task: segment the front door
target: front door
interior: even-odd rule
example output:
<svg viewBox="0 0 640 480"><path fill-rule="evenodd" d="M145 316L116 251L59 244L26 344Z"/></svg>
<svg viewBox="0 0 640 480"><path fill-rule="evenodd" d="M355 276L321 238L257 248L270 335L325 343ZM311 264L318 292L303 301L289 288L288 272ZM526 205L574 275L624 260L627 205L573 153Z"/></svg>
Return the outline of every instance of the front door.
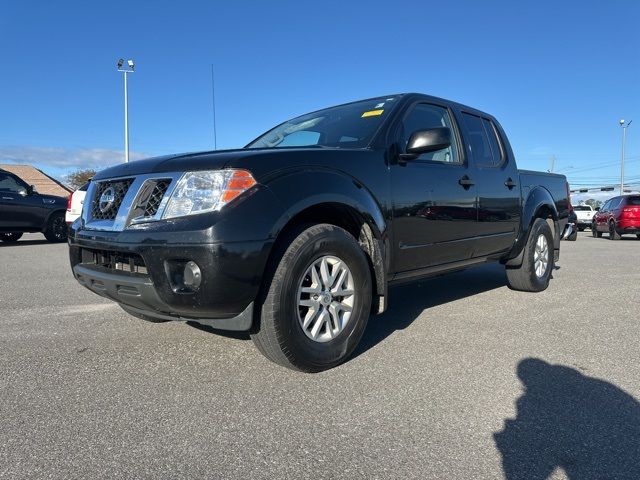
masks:
<svg viewBox="0 0 640 480"><path fill-rule="evenodd" d="M476 234L477 223L476 190L474 183L474 173L463 155L459 134L447 106L428 103L417 103L409 108L405 114L398 129L398 149L403 152L410 136L415 131L438 127L449 127L452 132L452 145L445 149L424 154L414 160L393 163L391 169L393 208L394 269L396 273L409 271L469 259L472 253L472 239Z"/></svg>

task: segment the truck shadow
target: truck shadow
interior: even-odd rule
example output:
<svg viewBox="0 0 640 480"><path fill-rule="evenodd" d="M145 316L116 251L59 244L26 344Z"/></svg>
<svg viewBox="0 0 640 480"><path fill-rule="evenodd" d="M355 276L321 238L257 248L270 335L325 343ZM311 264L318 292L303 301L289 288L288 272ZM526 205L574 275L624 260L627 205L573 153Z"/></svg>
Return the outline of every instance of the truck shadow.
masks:
<svg viewBox="0 0 640 480"><path fill-rule="evenodd" d="M2 242L0 240L0 248L7 247L23 247L31 245L40 245L49 244L50 242L45 239L41 239L43 240L18 240L20 241L14 243Z"/></svg>
<svg viewBox="0 0 640 480"><path fill-rule="evenodd" d="M377 316L371 316L361 342L351 357L354 358L370 349L387 338L396 331L405 329L427 309L508 285L503 265L488 264L451 274L432 278L419 282L391 288L388 296L389 300L388 310L384 314Z"/></svg>
<svg viewBox="0 0 640 480"><path fill-rule="evenodd" d="M525 391L516 403L517 413L516 419L506 419L503 430L494 434L494 441L501 454L504 473L507 480L526 479L547 479L556 469L561 468L569 480L624 479L640 479L640 403L625 391L606 381L585 375L576 369L561 365L553 365L537 358L527 358L518 363L517 372Z"/></svg>

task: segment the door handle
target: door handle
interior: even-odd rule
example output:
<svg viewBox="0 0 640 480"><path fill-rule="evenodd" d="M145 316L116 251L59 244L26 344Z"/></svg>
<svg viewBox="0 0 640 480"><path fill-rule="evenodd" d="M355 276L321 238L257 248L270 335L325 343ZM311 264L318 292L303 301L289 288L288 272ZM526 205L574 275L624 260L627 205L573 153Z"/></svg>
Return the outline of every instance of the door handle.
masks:
<svg viewBox="0 0 640 480"><path fill-rule="evenodd" d="M458 180L459 185L463 186L463 188L467 189L476 184L466 175L463 176L463 177Z"/></svg>
<svg viewBox="0 0 640 480"><path fill-rule="evenodd" d="M2 199L5 200L14 200L14 198L13 197L9 197L3 196Z"/></svg>
<svg viewBox="0 0 640 480"><path fill-rule="evenodd" d="M512 189L516 186L516 183L513 182L512 178L509 177L505 182L504 185L511 190Z"/></svg>

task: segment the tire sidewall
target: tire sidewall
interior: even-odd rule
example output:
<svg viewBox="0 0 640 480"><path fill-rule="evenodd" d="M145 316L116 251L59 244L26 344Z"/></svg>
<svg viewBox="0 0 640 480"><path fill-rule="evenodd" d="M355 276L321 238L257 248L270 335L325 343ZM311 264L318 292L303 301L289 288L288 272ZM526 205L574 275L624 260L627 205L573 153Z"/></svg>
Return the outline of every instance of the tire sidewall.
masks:
<svg viewBox="0 0 640 480"><path fill-rule="evenodd" d="M337 364L348 356L355 348L359 342L365 329L370 311L371 299L371 276L368 263L363 251L349 234L337 228L312 237L294 252L287 252L283 260L287 269L277 296L279 304L275 320L280 343L285 345L295 363L309 369L325 369ZM306 336L299 322L297 299L299 283L310 265L316 260L327 255L334 256L346 263L353 276L356 296L352 313L346 327L333 339L326 342L317 342Z"/></svg>
<svg viewBox="0 0 640 480"><path fill-rule="evenodd" d="M539 219L534 224L531 232L531 236L526 248L526 253L527 257L530 280L536 291L541 291L547 288L554 268L554 246L553 235L549 226L546 221ZM545 236L547 242L549 255L547 269L545 273L542 277L538 277L535 270L535 249L538 238L541 234Z"/></svg>

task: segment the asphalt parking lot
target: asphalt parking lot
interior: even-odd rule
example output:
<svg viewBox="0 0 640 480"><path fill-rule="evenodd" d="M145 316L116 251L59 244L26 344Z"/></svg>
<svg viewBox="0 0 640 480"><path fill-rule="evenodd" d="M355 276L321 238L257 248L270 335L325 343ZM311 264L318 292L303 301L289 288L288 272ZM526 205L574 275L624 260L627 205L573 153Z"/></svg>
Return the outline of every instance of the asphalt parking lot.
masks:
<svg viewBox="0 0 640 480"><path fill-rule="evenodd" d="M541 294L517 293L506 288L504 270L490 265L392 290L388 313L371 319L360 349L352 359L336 369L316 375L301 374L269 364L243 335L225 336L183 323L150 324L129 316L115 305L79 287L69 271L66 244L48 244L39 235L26 235L17 245L0 245L0 478L419 478L424 479L569 478L573 479L640 478L640 242L634 238L617 242L592 238L588 229L574 242L563 242L561 258L549 289Z"/></svg>

